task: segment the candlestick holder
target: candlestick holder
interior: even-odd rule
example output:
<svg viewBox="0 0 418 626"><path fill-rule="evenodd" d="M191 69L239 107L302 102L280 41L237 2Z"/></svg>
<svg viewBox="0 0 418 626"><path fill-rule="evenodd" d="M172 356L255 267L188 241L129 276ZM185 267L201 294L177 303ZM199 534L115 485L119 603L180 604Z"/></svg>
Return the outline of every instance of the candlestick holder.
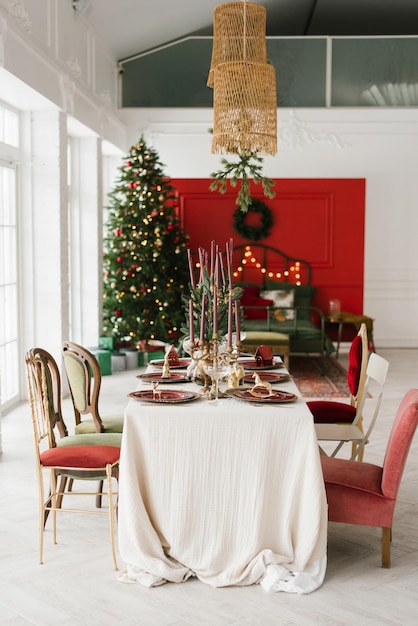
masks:
<svg viewBox="0 0 418 626"><path fill-rule="evenodd" d="M238 363L238 359L240 355L240 342L232 346L227 346L225 342L220 342L216 334L211 341L195 342L185 342L184 347L185 351L190 354L191 362L187 371L187 376L192 379L203 384L203 391L209 399L217 401L220 395L219 384L222 379L228 377L228 387L237 387L244 376L244 370ZM234 380L238 384L231 384Z"/></svg>

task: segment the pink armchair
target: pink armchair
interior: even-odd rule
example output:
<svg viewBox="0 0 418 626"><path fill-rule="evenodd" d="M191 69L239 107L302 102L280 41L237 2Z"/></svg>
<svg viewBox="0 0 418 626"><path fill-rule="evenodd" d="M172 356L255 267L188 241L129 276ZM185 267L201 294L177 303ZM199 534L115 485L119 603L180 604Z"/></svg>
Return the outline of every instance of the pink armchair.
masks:
<svg viewBox="0 0 418 626"><path fill-rule="evenodd" d="M409 450L418 422L418 389L411 389L406 393L399 406L391 431L382 468L377 465L332 457L321 456L321 460L328 503L328 521L369 526L382 528L382 567L390 568L390 545L394 510L399 487Z"/></svg>

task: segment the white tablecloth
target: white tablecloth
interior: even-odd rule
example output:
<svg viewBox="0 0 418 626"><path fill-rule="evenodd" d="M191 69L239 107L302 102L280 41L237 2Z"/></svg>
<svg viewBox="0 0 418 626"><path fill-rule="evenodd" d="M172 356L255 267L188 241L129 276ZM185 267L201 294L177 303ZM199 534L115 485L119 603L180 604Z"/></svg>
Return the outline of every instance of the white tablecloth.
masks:
<svg viewBox="0 0 418 626"><path fill-rule="evenodd" d="M262 406L231 399L220 400L218 405L203 398L192 402L166 405L148 404L132 399L127 404L122 443L120 469L118 529L120 555L127 565L119 580L153 586L169 581L182 582L193 576L213 586L261 584L268 591L311 592L322 584L326 566L327 509L317 441L311 415L302 398L291 404ZM277 388L298 393L293 382L289 381ZM200 389L191 382L165 388Z"/></svg>

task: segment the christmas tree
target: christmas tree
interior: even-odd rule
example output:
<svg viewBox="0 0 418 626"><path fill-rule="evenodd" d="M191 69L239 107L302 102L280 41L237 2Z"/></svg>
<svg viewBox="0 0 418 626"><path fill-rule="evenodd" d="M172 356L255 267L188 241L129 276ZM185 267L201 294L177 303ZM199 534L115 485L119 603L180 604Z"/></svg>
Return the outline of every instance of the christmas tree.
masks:
<svg viewBox="0 0 418 626"><path fill-rule="evenodd" d="M118 343L135 344L153 339L174 342L180 334L180 329L184 322L182 295L188 284L187 235L181 225L176 212L176 196L169 180L165 177L157 153L146 145L143 137L132 147L123 165L119 167L121 174L115 188L109 195L110 200L109 213L104 240L105 253L104 260L103 329L105 334L112 334Z"/></svg>

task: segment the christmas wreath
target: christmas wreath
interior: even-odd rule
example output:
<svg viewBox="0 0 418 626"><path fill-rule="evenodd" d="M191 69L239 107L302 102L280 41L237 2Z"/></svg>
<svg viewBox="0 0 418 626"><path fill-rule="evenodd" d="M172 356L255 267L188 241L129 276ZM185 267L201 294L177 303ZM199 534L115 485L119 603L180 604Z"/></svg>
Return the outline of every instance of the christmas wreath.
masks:
<svg viewBox="0 0 418 626"><path fill-rule="evenodd" d="M252 198L249 206L247 212L243 213L240 208L236 209L234 213L234 220L233 225L235 230L243 239L247 239L253 241L258 241L268 236L270 229L274 222L272 212L262 201ZM246 224L246 219L249 213L251 212L260 214L260 222L258 226Z"/></svg>

